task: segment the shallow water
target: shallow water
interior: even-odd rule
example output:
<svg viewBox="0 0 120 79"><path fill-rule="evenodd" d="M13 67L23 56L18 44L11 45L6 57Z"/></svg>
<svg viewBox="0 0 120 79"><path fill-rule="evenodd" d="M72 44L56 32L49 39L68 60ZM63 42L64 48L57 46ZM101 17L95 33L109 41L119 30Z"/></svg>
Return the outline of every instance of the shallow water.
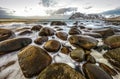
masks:
<svg viewBox="0 0 120 79"><path fill-rule="evenodd" d="M23 76L25 75L23 75L19 65L18 60L17 53L19 53L19 51L17 51L1 56L0 59L0 79L28 79ZM33 34L24 36L18 36L18 33L20 32L16 32L14 31L19 28L27 27L31 28L34 25L41 24L42 25L45 27L49 27L54 28L55 26L50 27L52 26L50 26L50 22L49 21L47 25L44 25L40 22L36 23L38 24L34 23L30 24L19 23L15 23L5 24L0 25L0 28L5 28L10 29L15 32L16 36L17 37L27 37L32 38L33 42L38 36L38 32L33 32ZM77 63L73 60L71 59L69 55L66 55L59 52L61 51L57 52L56 54L49 54L51 55L53 59L52 63L56 62L60 62L65 63L69 65L73 68L74 68L76 64L80 64L78 63ZM87 26L85 27L88 28L92 28L96 29L106 27L107 27L109 26L103 23L105 22L101 21L94 21L96 22L91 21L87 21L81 20L83 21L79 21L79 24L81 24L81 23ZM101 62L106 64L112 68L112 67L108 62L108 61L101 55L107 51L103 50L100 52L96 51L92 49L91 52L92 52L91 55L94 56L97 62ZM70 28L74 22L75 21L67 21L67 26L61 26L64 32L68 33L68 32ZM59 39L55 36L54 36L56 40L58 40L62 43L66 45L70 46L74 49L76 48L72 46L68 43L70 42L63 41ZM12 62L10 61L15 61L15 63L5 68L4 65L5 65L9 62ZM118 79L120 78L120 74L119 74L115 76L114 79ZM101 39L98 39L99 43L99 45L102 45L103 44ZM28 78L31 79L36 79L36 77L32 78ZM51 37L49 37L49 40L53 38ZM83 63L80 63L81 66L84 62L81 62ZM33 43L32 43L32 45L37 45ZM43 46L38 46L40 47L44 46L42 45ZM115 25L114 27L116 27Z"/></svg>

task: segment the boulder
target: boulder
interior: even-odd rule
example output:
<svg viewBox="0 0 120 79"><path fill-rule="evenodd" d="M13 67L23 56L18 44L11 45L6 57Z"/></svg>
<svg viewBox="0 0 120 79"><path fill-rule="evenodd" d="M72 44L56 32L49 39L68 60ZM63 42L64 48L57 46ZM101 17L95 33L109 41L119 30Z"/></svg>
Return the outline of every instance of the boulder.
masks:
<svg viewBox="0 0 120 79"><path fill-rule="evenodd" d="M50 40L46 42L44 46L44 50L45 49L49 52L55 52L59 51L60 47L61 47L61 43L59 41L55 40Z"/></svg>
<svg viewBox="0 0 120 79"><path fill-rule="evenodd" d="M34 31L40 31L40 29L44 26L38 25L36 25L32 27L31 30Z"/></svg>
<svg viewBox="0 0 120 79"><path fill-rule="evenodd" d="M71 47L67 46L63 46L61 49L61 53L67 54L68 55L71 51L72 50Z"/></svg>
<svg viewBox="0 0 120 79"><path fill-rule="evenodd" d="M111 76L116 76L117 74L117 72L115 70L103 63L99 63L99 66Z"/></svg>
<svg viewBox="0 0 120 79"><path fill-rule="evenodd" d="M62 40L65 40L63 41L67 40L68 36L68 34L64 32L58 32L57 31L56 36Z"/></svg>
<svg viewBox="0 0 120 79"><path fill-rule="evenodd" d="M50 64L51 64L52 59L48 53L44 50L43 49L36 46L35 46L29 45L31 46L28 46L24 49L18 53L18 58L19 64L25 77L29 78L37 75L43 70Z"/></svg>
<svg viewBox="0 0 120 79"><path fill-rule="evenodd" d="M69 30L69 34L72 35L77 35L81 34L81 31L77 28L73 27Z"/></svg>
<svg viewBox="0 0 120 79"><path fill-rule="evenodd" d="M104 43L112 48L116 48L120 47L120 35L115 35L107 37L104 41Z"/></svg>
<svg viewBox="0 0 120 79"><path fill-rule="evenodd" d="M89 49L88 50L93 48L97 46L98 42L95 38L88 36L78 35L74 35L69 38L69 42L74 46L77 47L81 47L85 49Z"/></svg>
<svg viewBox="0 0 120 79"><path fill-rule="evenodd" d="M78 62L82 62L85 58L85 53L83 49L81 48L76 48L78 49L74 49L74 50L70 52L70 57L74 60Z"/></svg>
<svg viewBox="0 0 120 79"><path fill-rule="evenodd" d="M60 63L55 63L49 66L44 70L40 73L37 79L85 79L85 77L80 74L80 73L76 71L72 68L66 64Z"/></svg>
<svg viewBox="0 0 120 79"><path fill-rule="evenodd" d="M115 34L113 29L109 28L105 29L94 30L93 32L101 34L103 38L105 38L109 36L111 36Z"/></svg>
<svg viewBox="0 0 120 79"><path fill-rule="evenodd" d="M35 41L34 39L34 43L39 44L37 45L41 45L45 42L48 41L48 37L47 36L43 36L39 38L38 37Z"/></svg>
<svg viewBox="0 0 120 79"><path fill-rule="evenodd" d="M50 25L52 26L57 25L61 26L64 25L68 25L64 22L60 21L52 21Z"/></svg>
<svg viewBox="0 0 120 79"><path fill-rule="evenodd" d="M12 38L15 36L14 32L10 31L12 30L5 29L1 29L0 27L0 41L3 41L7 39Z"/></svg>
<svg viewBox="0 0 120 79"><path fill-rule="evenodd" d="M103 70L98 66L97 66L94 64L86 63L88 64L84 64L83 66L83 70L87 79L114 79L112 77Z"/></svg>
<svg viewBox="0 0 120 79"><path fill-rule="evenodd" d="M0 42L0 54L5 54L11 52L16 51L25 47L31 43L33 41L29 38L16 38L12 39L6 40L2 42Z"/></svg>
<svg viewBox="0 0 120 79"><path fill-rule="evenodd" d="M21 32L17 35L29 35L33 33L34 32L27 30L25 30Z"/></svg>
<svg viewBox="0 0 120 79"><path fill-rule="evenodd" d="M102 35L98 33L97 33L85 32L84 35L93 36L91 37L98 38L102 38Z"/></svg>
<svg viewBox="0 0 120 79"><path fill-rule="evenodd" d="M47 27L44 27L40 30L39 35L40 36L50 36L54 35L55 31L51 28Z"/></svg>

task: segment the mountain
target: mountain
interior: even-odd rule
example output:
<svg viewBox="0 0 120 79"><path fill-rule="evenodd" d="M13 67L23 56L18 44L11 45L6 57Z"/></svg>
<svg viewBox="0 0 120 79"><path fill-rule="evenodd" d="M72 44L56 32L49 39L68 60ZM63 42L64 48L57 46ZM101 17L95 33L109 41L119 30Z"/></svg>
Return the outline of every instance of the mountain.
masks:
<svg viewBox="0 0 120 79"><path fill-rule="evenodd" d="M117 17L115 16L120 16L120 8L116 8L116 9L106 11L101 13L101 14L110 16Z"/></svg>
<svg viewBox="0 0 120 79"><path fill-rule="evenodd" d="M72 14L72 16L68 19L104 19L104 17L102 15L98 14L85 14L79 12Z"/></svg>

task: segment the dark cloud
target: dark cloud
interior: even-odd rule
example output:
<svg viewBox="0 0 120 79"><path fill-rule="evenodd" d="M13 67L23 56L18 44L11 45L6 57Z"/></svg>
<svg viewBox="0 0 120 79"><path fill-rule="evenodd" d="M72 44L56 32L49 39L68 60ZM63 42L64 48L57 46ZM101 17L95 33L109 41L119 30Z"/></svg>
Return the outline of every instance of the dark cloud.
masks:
<svg viewBox="0 0 120 79"><path fill-rule="evenodd" d="M50 10L48 11L47 12L47 13L52 15L59 14L64 14L68 12L76 12L77 10L77 8L75 7L70 7L68 8L61 8L55 11Z"/></svg>
<svg viewBox="0 0 120 79"><path fill-rule="evenodd" d="M92 6L88 6L83 9L89 9L94 8Z"/></svg>
<svg viewBox="0 0 120 79"><path fill-rule="evenodd" d="M53 6L58 3L56 2L58 1L52 0L40 0L39 5L43 5L44 7L48 7Z"/></svg>
<svg viewBox="0 0 120 79"><path fill-rule="evenodd" d="M0 7L0 18L8 18L12 17L12 15L15 11L10 10L6 8Z"/></svg>

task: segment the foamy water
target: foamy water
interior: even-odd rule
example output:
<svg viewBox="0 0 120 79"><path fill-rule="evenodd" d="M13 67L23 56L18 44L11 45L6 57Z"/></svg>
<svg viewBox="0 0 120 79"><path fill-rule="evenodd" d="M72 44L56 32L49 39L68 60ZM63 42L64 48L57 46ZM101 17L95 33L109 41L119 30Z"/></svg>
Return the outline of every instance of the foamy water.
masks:
<svg viewBox="0 0 120 79"><path fill-rule="evenodd" d="M18 61L17 53L19 53L19 51L17 51L1 56L0 59L0 79L29 79L27 78L25 78L20 68ZM24 36L18 36L19 32L15 32L16 29L20 28L27 27L31 28L33 25L36 25L36 23L31 24L17 23L13 23L9 24L4 24L0 25L0 28L5 28L10 29L14 31L16 35L16 37L28 37L32 39L34 41L37 37L38 39L38 32L33 32L32 34ZM80 63L76 63L74 60L73 61L69 55L66 55L59 52L61 51L56 52L58 53L52 54L49 53L53 59L52 63L56 62L60 62L65 63L72 67L73 68L75 68L75 65L78 64L82 65L85 62ZM91 55L95 58L97 62L101 62L111 67L112 68L113 68L108 62L102 55L106 52L108 51L103 50L100 52L99 52L95 50L91 49ZM96 23L97 22L85 21L80 21L86 25L86 27L90 28L94 28L97 29L95 28L108 27L104 24L103 23L105 22L101 21ZM66 32L67 34L70 28L68 27L72 26L73 23L69 22L68 23L67 29L66 26L61 26L62 30L63 29L62 31ZM61 43L72 47L72 49L75 49L75 47L71 46L69 42L63 41L59 39L54 35L55 39L60 41ZM15 63L11 65L6 68L4 68L4 64L5 65L10 62L12 61L15 61ZM120 78L120 74L119 74L115 76L114 75L114 79L118 79ZM103 44L101 39L98 39L99 43L98 45L102 45ZM51 27L48 22L48 25L42 25L45 27L49 27L54 28L53 26ZM42 47L44 44L41 46L37 45L32 42L32 45L34 45L38 46L42 48ZM28 78L30 79L36 79L36 77L33 78ZM49 37L49 40L53 38L51 37Z"/></svg>

